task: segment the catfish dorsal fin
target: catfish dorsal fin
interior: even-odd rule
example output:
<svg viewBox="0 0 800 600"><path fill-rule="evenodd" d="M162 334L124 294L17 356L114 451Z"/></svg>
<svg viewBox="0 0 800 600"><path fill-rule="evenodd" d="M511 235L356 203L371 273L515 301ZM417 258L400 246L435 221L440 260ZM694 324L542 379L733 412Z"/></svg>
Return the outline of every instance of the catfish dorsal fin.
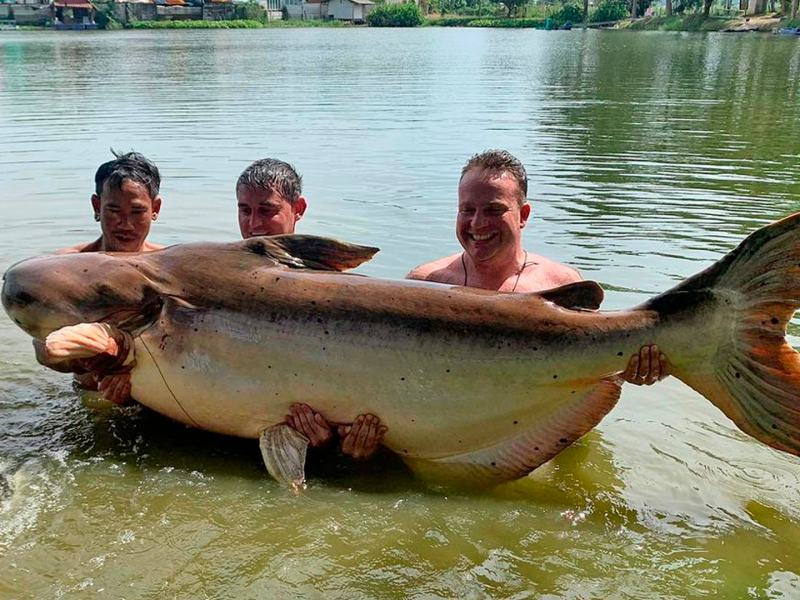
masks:
<svg viewBox="0 0 800 600"><path fill-rule="evenodd" d="M574 310L580 309L593 310L598 310L604 298L604 292L601 286L595 281L579 281L540 292L535 294L563 308Z"/></svg>
<svg viewBox="0 0 800 600"><path fill-rule="evenodd" d="M262 236L249 239L243 242L245 248L252 253L270 258L287 267L332 271L342 271L354 268L371 259L380 249L338 241L331 238L309 235L286 234L268 237Z"/></svg>

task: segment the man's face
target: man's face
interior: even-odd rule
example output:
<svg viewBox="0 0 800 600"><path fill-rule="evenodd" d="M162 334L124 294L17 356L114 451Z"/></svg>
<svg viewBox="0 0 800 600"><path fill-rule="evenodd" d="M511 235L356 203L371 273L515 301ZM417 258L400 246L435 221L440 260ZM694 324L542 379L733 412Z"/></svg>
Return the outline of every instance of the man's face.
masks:
<svg viewBox="0 0 800 600"><path fill-rule="evenodd" d="M294 233L296 223L302 216L306 207L306 202L302 196L292 205L277 192L246 186L241 186L237 191L239 225L241 234L244 239L262 235L273 235Z"/></svg>
<svg viewBox="0 0 800 600"><path fill-rule="evenodd" d="M498 174L475 168L464 174L459 185L459 206L457 220L457 236L463 248L475 262L483 262L495 259L506 260L515 260L517 249L521 248L521 234L530 213L530 207L527 203L520 207L518 197L520 191L517 182L506 173Z"/></svg>
<svg viewBox="0 0 800 600"><path fill-rule="evenodd" d="M100 219L104 250L118 252L137 252L141 250L149 231L155 215L159 212L161 204L160 195L152 200L146 187L140 183L130 180L124 180L119 188L110 187L107 181L99 198L96 194L92 196L92 204L96 213L100 215Z"/></svg>

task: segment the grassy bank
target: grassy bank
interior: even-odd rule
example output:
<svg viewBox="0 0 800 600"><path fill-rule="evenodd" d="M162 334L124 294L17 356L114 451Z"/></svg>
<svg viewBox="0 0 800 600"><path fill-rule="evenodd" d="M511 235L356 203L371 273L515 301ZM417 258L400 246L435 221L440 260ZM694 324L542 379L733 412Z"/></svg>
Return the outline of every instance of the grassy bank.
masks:
<svg viewBox="0 0 800 600"><path fill-rule="evenodd" d="M707 18L700 14L693 14L685 16L665 16L647 17L631 21L624 22L621 27L631 30L687 31L719 31L737 25L740 19L732 18L711 17Z"/></svg>
<svg viewBox="0 0 800 600"><path fill-rule="evenodd" d="M506 18L478 17L475 16L471 17L451 17L428 19L423 24L427 26L448 27L483 27L506 28L540 28L544 27L544 20L537 18Z"/></svg>
<svg viewBox="0 0 800 600"><path fill-rule="evenodd" d="M132 21L130 27L136 29L242 29L275 28L322 27L346 27L352 25L339 21L307 20L290 20L284 21L280 20L264 22L256 20L241 20L209 21L190 20L186 21Z"/></svg>

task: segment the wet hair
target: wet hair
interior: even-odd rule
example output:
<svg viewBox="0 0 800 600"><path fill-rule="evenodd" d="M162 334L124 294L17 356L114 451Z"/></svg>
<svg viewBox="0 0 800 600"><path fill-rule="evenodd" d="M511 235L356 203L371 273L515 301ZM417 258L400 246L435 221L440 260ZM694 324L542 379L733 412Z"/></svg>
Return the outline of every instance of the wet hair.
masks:
<svg viewBox="0 0 800 600"><path fill-rule="evenodd" d="M256 161L246 168L239 177L236 184L237 193L241 187L248 187L254 189L261 189L278 194L292 205L299 199L302 193L302 178L291 164L277 159L265 158Z"/></svg>
<svg viewBox="0 0 800 600"><path fill-rule="evenodd" d="M112 189L119 189L125 180L129 180L143 185L147 190L151 200L155 199L159 193L161 179L159 171L155 164L140 153L130 152L122 154L110 149L116 158L101 165L97 170L95 176L95 194L100 197L106 184Z"/></svg>
<svg viewBox="0 0 800 600"><path fill-rule="evenodd" d="M465 164L461 172L461 179L470 170L477 168L498 175L505 173L517 182L520 193L518 199L521 207L526 202L527 198L528 184L527 173L523 164L519 160L506 150L487 150L481 153L473 155Z"/></svg>

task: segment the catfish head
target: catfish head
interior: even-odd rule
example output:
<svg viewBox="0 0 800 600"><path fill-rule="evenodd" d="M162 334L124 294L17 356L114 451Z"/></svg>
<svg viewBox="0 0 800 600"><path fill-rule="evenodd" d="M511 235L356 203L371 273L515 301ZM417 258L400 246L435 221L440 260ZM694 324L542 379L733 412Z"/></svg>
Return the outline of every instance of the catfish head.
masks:
<svg viewBox="0 0 800 600"><path fill-rule="evenodd" d="M161 301L156 285L148 275L144 263L138 260L139 254L74 253L36 258L25 260L10 267L3 276L2 303L7 313L15 323L35 339L44 340L47 335L62 327L90 322L101 322L119 326L138 321L160 309Z"/></svg>

